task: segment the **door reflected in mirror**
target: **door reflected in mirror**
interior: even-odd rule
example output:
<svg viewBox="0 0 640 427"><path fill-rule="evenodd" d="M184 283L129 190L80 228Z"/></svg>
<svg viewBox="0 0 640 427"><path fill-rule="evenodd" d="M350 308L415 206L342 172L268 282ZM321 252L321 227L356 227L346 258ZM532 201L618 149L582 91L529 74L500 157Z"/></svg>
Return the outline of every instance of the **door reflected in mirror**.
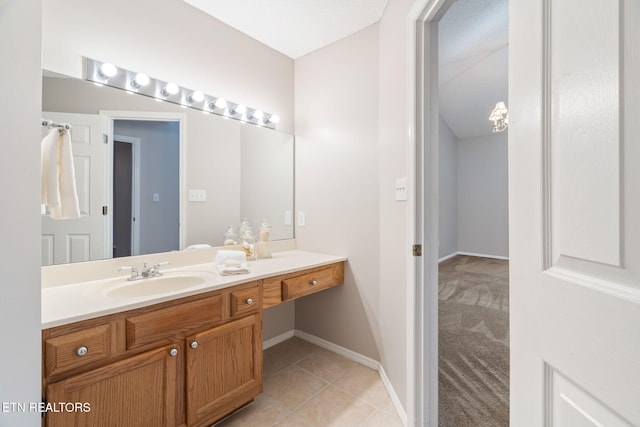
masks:
<svg viewBox="0 0 640 427"><path fill-rule="evenodd" d="M224 234L229 226L236 226L245 217L256 227L265 219L272 225L271 236L273 240L294 238L293 225L284 221L293 214L294 136L289 134L222 118L107 87L99 87L81 80L45 72L43 79L43 118L74 125L71 132L81 219L57 221L43 214L42 253L43 265L47 265L184 249L189 245L205 243L214 246L222 245ZM201 197L189 199L190 190L196 190ZM108 134L106 145L103 141L103 133Z"/></svg>

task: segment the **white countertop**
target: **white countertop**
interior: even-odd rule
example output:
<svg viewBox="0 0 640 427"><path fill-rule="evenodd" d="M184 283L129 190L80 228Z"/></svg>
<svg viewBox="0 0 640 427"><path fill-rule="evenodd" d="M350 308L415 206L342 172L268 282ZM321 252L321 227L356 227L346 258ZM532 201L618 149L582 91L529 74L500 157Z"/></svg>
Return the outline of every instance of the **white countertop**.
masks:
<svg viewBox="0 0 640 427"><path fill-rule="evenodd" d="M269 277L326 265L341 261L346 261L346 257L295 250L274 253L272 259L263 259L249 262L249 274L229 276L221 276L216 271L214 262L203 263L161 270L166 277L173 275L183 275L191 273L205 279L204 283L179 290L136 297L121 297L108 295L110 291L125 284L130 287L138 284L153 283L154 277L133 282L125 282L128 275L124 274L117 278L102 279L86 282L42 288L42 330L53 327L151 305L175 299L198 294Z"/></svg>

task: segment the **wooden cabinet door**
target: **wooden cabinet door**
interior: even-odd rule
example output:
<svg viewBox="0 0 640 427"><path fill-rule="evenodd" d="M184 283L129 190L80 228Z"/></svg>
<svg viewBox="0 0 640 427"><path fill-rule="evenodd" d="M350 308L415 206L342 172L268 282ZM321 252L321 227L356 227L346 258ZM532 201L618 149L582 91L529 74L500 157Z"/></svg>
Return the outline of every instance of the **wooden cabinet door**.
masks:
<svg viewBox="0 0 640 427"><path fill-rule="evenodd" d="M90 411L56 412L48 412L45 419L47 427L110 427L114 426L125 427L152 427L177 425L175 412L178 387L177 375L181 359L178 346L167 346L151 351L51 384L47 388L47 402L54 406L59 402L86 403L90 404ZM178 351L177 355L170 354L173 349Z"/></svg>
<svg viewBox="0 0 640 427"><path fill-rule="evenodd" d="M186 379L186 392L187 422L189 426L198 426L207 425L249 402L262 391L262 344L261 317L258 313L197 334L187 338L186 355L187 364Z"/></svg>

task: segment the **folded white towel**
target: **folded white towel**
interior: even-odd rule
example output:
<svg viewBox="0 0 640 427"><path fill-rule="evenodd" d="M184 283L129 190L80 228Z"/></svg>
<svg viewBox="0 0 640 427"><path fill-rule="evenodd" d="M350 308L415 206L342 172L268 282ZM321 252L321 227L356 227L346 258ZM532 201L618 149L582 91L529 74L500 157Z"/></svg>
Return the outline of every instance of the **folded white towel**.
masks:
<svg viewBox="0 0 640 427"><path fill-rule="evenodd" d="M219 274L224 275L245 274L249 273L248 265L246 259L246 254L244 251L234 250L219 250L216 254L216 268Z"/></svg>
<svg viewBox="0 0 640 427"><path fill-rule="evenodd" d="M208 244L193 244L195 245L191 245L185 248L184 250L191 250L200 249L211 248L212 246Z"/></svg>
<svg viewBox="0 0 640 427"><path fill-rule="evenodd" d="M71 141L69 130L61 130L57 128L53 128L42 141L41 146L41 203L47 205L51 208L51 217L55 219L75 219L80 217L78 198L76 188Z"/></svg>

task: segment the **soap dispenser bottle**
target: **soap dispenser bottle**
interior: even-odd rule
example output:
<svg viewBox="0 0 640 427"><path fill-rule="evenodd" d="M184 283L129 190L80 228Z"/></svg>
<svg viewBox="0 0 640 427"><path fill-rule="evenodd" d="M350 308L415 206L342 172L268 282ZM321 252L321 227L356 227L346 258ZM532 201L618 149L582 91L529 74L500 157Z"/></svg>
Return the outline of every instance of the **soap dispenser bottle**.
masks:
<svg viewBox="0 0 640 427"><path fill-rule="evenodd" d="M272 256L270 241L270 233L271 227L264 218L259 231L259 240L256 246L257 257L260 259L271 258Z"/></svg>

